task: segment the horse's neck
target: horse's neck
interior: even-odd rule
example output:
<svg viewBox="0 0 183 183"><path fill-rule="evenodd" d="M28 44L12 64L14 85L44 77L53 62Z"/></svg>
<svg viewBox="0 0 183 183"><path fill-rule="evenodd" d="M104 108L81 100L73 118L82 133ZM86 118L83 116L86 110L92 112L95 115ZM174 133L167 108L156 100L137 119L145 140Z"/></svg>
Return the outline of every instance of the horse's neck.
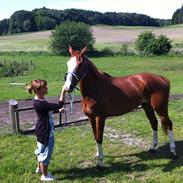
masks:
<svg viewBox="0 0 183 183"><path fill-rule="evenodd" d="M92 76L90 77L93 77L99 80L100 80L104 79L104 74L98 70L96 66L94 65L92 61L90 61L87 57L86 60L87 58L88 70L88 74Z"/></svg>
<svg viewBox="0 0 183 183"><path fill-rule="evenodd" d="M105 75L99 71L95 65L87 58L85 58L87 62L87 73L85 77L81 80L79 84L80 84L81 93L83 97L90 96L92 95L92 92L94 88L97 90L97 88L94 87L97 85L97 82L101 82L105 79Z"/></svg>

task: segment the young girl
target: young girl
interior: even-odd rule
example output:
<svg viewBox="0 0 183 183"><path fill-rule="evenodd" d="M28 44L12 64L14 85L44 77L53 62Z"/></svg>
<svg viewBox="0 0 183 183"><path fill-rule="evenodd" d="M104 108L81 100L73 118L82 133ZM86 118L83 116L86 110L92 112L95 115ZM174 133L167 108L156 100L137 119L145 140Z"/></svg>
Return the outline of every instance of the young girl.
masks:
<svg viewBox="0 0 183 183"><path fill-rule="evenodd" d="M36 80L31 81L31 84L27 86L27 89L30 94L35 93L34 103L34 107L36 111L38 119L36 124L35 133L37 137L37 148L35 151L36 156L37 154L38 164L36 171L38 173L42 173L41 177L41 181L53 181L54 177L49 173L48 172L48 165L49 165L53 150L54 144L54 129L53 112L58 112L59 109L61 111L62 106L63 106L65 94L65 90L61 92L60 97L58 104L54 103L50 103L44 98L48 91L47 82L47 81L39 79L38 79Z"/></svg>

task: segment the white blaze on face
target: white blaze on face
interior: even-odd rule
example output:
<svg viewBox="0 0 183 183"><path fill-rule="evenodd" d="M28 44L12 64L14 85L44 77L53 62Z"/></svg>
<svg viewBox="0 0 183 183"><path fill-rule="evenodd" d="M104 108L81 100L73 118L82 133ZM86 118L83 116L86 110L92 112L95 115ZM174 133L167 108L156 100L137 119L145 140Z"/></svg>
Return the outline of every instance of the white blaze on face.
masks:
<svg viewBox="0 0 183 183"><path fill-rule="evenodd" d="M72 74L75 69L77 65L76 59L76 55L75 57L73 57L67 62L67 66L68 68L66 80L64 84L64 88L66 91L69 90L69 89L71 85Z"/></svg>

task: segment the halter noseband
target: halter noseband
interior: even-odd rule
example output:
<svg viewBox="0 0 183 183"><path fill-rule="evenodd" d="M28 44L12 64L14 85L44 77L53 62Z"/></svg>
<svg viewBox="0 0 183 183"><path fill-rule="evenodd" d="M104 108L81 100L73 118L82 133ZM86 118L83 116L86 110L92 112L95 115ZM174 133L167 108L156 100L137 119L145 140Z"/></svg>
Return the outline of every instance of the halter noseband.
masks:
<svg viewBox="0 0 183 183"><path fill-rule="evenodd" d="M70 74L76 78L77 82L79 82L79 79L75 73L71 72L66 72L66 76L68 74ZM66 81L66 78L65 79Z"/></svg>
<svg viewBox="0 0 183 183"><path fill-rule="evenodd" d="M66 72L65 77L65 81L66 79L67 74L71 74L76 80L77 84L76 85L78 84L80 80L81 80L87 75L87 71L88 67L86 66L89 64L85 63L87 61L84 61L83 65L84 63L83 68L84 66L84 72L81 77L78 77L78 75L74 73L75 69L73 72ZM78 89L75 85L74 88Z"/></svg>

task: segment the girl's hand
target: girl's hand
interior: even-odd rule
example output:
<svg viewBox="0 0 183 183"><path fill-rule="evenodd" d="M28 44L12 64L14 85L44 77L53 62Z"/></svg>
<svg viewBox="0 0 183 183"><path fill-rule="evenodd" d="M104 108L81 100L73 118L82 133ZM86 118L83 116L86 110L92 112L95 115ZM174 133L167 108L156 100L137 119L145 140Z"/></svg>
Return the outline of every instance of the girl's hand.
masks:
<svg viewBox="0 0 183 183"><path fill-rule="evenodd" d="M66 111L64 107L62 108L61 109L60 107L59 112L64 113Z"/></svg>
<svg viewBox="0 0 183 183"><path fill-rule="evenodd" d="M64 103L65 99L65 95L66 91L64 89L63 87L60 95L60 101L63 101Z"/></svg>

